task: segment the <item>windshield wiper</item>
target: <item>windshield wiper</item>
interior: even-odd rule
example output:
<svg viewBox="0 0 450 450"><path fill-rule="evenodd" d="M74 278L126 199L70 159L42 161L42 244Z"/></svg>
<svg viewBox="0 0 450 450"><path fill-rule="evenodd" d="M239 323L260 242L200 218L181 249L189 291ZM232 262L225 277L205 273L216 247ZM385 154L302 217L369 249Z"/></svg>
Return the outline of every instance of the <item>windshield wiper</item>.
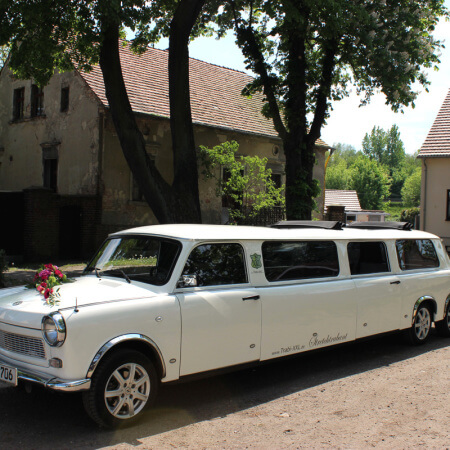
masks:
<svg viewBox="0 0 450 450"><path fill-rule="evenodd" d="M124 277L128 283L131 283L131 280L127 274L126 276L126 273L122 270L120 270L121 273Z"/></svg>
<svg viewBox="0 0 450 450"><path fill-rule="evenodd" d="M82 274L85 275L94 271L97 277L100 278L101 278L99 274L101 270L102 269L100 269L96 267L91 267L84 269L84 270Z"/></svg>

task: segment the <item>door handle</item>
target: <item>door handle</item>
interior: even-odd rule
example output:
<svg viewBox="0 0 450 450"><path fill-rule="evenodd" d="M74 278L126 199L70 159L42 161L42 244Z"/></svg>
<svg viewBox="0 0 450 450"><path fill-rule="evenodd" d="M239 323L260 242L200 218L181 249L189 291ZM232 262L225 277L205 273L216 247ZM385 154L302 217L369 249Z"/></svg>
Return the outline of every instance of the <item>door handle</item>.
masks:
<svg viewBox="0 0 450 450"><path fill-rule="evenodd" d="M389 283L391 284L398 284L402 283L398 280L397 281L393 281Z"/></svg>
<svg viewBox="0 0 450 450"><path fill-rule="evenodd" d="M243 301L252 300L259 300L260 298L260 296L258 295L253 295L255 296L251 296L242 298Z"/></svg>

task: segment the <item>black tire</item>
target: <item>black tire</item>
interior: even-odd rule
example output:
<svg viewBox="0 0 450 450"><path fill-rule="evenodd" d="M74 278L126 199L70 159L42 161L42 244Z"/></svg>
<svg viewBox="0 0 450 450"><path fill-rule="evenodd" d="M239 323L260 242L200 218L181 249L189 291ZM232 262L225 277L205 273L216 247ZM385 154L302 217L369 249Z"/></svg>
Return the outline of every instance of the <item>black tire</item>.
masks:
<svg viewBox="0 0 450 450"><path fill-rule="evenodd" d="M139 420L144 410L152 404L157 394L159 381L153 364L148 358L138 351L126 349L120 349L104 357L97 368L92 378L90 390L83 393L83 402L88 415L101 426L107 428L113 428L124 425L126 426Z"/></svg>
<svg viewBox="0 0 450 450"><path fill-rule="evenodd" d="M414 322L411 328L407 330L407 335L409 342L413 345L421 345L425 343L429 338L432 324L432 314L429 306L425 305L421 305L418 309L415 318Z"/></svg>
<svg viewBox="0 0 450 450"><path fill-rule="evenodd" d="M450 337L450 302L449 302L446 309L445 313L445 317L442 321L436 322L436 329L439 335L442 336L446 337Z"/></svg>

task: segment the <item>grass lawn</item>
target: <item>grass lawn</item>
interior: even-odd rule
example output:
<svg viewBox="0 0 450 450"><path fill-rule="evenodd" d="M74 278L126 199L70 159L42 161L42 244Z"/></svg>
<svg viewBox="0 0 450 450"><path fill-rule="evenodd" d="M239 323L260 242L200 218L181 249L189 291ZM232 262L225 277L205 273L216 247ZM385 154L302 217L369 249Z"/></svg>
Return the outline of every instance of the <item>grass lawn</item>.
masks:
<svg viewBox="0 0 450 450"><path fill-rule="evenodd" d="M390 216L387 216L386 219L388 221L400 221L400 217L401 213L404 209L407 209L403 206L402 202L391 202L387 201L389 202L384 202L382 209L390 214Z"/></svg>

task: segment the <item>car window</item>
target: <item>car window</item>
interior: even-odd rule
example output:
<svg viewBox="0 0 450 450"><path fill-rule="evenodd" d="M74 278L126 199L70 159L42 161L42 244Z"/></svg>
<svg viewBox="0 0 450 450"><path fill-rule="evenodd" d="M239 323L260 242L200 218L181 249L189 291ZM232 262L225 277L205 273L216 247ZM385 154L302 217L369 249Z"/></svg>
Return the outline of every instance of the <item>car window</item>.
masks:
<svg viewBox="0 0 450 450"><path fill-rule="evenodd" d="M396 246L399 264L402 270L411 270L425 268L439 267L439 261L433 244L431 240L421 240L408 239L404 240L396 240Z"/></svg>
<svg viewBox="0 0 450 450"><path fill-rule="evenodd" d="M263 243L262 249L265 275L268 281L292 280L310 278L333 277L339 275L339 265L336 244L331 241L268 241Z"/></svg>
<svg viewBox="0 0 450 450"><path fill-rule="evenodd" d="M104 275L139 281L156 285L163 285L168 281L178 256L181 246L177 241L163 239L147 236L123 236L121 237L115 237L107 240L86 268L84 274L95 273L97 276Z"/></svg>
<svg viewBox="0 0 450 450"><path fill-rule="evenodd" d="M388 272L390 271L385 242L350 242L348 245L348 255L351 273L353 275Z"/></svg>
<svg viewBox="0 0 450 450"><path fill-rule="evenodd" d="M197 280L197 286L210 286L247 283L247 275L245 267L244 251L241 245L236 243L223 243L218 244L204 244L197 247L192 251L186 263L182 275L195 275Z"/></svg>

